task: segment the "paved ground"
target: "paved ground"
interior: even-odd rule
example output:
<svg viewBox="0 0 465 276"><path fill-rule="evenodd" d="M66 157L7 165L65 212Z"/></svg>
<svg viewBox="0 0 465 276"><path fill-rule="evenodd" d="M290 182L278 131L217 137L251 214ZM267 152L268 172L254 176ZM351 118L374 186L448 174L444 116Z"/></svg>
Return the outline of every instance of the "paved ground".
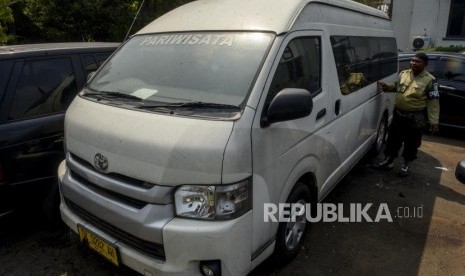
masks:
<svg viewBox="0 0 465 276"><path fill-rule="evenodd" d="M424 140L419 156L412 168L412 175L407 178L398 178L397 172L401 164L399 159L395 170L388 172L382 172L371 169L368 161L360 163L351 173L348 178L339 185L325 201L333 203L388 203L394 222L370 223L316 223L306 238L304 250L292 264L280 270L273 269L271 265L265 263L254 271L254 275L274 274L278 275L465 275L465 186L457 181L454 176L455 167L459 160L465 159L465 141L427 136ZM423 207L423 218L414 217L413 210L422 210L417 207ZM408 209L411 218L404 218Z"/></svg>
<svg viewBox="0 0 465 276"><path fill-rule="evenodd" d="M283 268L276 268L271 262L266 262L253 271L251 275L426 275L465 275L465 186L454 179L454 169L459 160L465 159L465 140L457 140L430 136L425 137L419 157L412 169L412 175L407 178L399 178L396 174L400 164L393 171L381 172L370 168L370 160L363 160L338 186L325 201L329 203L343 203L346 207L351 203L375 203L369 214L374 218L379 204L387 203L394 222L368 223L315 223L306 237L304 250L292 263ZM137 275L128 269L117 269L104 261L98 256L80 247L75 239L71 238L66 228L51 229L48 225L43 224L41 215L33 213L32 217L18 214L7 221L0 221L0 275ZM407 211L411 217L406 219Z"/></svg>

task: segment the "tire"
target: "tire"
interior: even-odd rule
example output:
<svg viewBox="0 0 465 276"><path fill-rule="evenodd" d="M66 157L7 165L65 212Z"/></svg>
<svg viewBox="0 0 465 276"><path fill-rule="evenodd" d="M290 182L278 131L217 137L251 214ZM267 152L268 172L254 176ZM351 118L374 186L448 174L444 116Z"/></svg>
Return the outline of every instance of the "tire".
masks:
<svg viewBox="0 0 465 276"><path fill-rule="evenodd" d="M387 120L385 116L384 115L379 125L375 142L372 147L370 154L373 158L379 155L382 151L384 145L386 141L387 133L387 128L388 128L387 124Z"/></svg>
<svg viewBox="0 0 465 276"><path fill-rule="evenodd" d="M63 223L61 219L60 210L59 212L60 198L59 193L58 182L56 181L51 187L47 194L47 195L42 204L42 209L49 226L52 228L60 227Z"/></svg>
<svg viewBox="0 0 465 276"><path fill-rule="evenodd" d="M285 265L295 258L301 250L304 240L306 231L309 227L309 223L306 218L304 213L303 215L296 218L296 222L280 222L277 230L274 254L274 262L280 266ZM307 204L311 202L311 196L309 188L305 184L298 182L294 187L288 198L287 203L299 203L303 205Z"/></svg>

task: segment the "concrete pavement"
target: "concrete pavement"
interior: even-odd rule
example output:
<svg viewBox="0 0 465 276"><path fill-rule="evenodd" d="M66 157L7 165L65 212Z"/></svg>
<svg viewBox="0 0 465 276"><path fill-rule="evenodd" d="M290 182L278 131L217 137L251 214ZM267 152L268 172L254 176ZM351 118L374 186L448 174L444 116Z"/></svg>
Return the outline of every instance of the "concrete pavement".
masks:
<svg viewBox="0 0 465 276"><path fill-rule="evenodd" d="M268 261L253 271L252 275L458 275L465 275L465 186L456 180L454 174L455 166L461 159L465 159L465 141L433 136L425 136L421 147L418 159L412 164L410 177L398 178L397 173L401 165L401 159L396 160L395 167L393 171L378 171L371 168L370 164L374 160L363 160L352 171L324 201L328 203L343 203L345 207L352 203L372 203L376 206L382 203L387 203L394 222L383 221L378 223L363 222L359 223L315 223L307 234L303 250L293 262L285 267L277 269ZM373 218L376 214L377 207L368 212Z"/></svg>

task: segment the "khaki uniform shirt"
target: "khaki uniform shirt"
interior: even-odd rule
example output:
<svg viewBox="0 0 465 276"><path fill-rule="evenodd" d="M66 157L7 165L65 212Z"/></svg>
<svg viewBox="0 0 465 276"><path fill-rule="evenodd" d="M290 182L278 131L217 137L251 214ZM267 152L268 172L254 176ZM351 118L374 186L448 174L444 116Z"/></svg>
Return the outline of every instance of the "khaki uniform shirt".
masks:
<svg viewBox="0 0 465 276"><path fill-rule="evenodd" d="M430 124L438 124L439 118L439 97L438 86L435 78L425 70L416 76L414 76L411 69L402 71L399 75L399 79L398 83L392 84L389 85L388 91L395 91L396 92L395 108L402 111L418 111L427 108L428 118Z"/></svg>

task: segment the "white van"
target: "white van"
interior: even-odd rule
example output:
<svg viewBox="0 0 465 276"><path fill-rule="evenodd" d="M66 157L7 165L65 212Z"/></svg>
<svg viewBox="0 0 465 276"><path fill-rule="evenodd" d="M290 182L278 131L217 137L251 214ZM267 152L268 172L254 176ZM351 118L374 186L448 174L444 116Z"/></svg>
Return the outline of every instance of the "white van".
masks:
<svg viewBox="0 0 465 276"><path fill-rule="evenodd" d="M380 149L393 109L393 95L381 93L377 88L377 81L395 81L398 72L396 43L389 18L382 12L348 0L199 0L181 7L152 22L127 41L97 72L68 109L65 120L67 158L59 168L62 218L69 227L80 235L81 240L115 264L123 264L145 275L176 274L245 275L274 252L277 259L284 262L293 259L300 249L308 222L300 217L297 223L264 222L265 203L320 202L370 148Z"/></svg>

